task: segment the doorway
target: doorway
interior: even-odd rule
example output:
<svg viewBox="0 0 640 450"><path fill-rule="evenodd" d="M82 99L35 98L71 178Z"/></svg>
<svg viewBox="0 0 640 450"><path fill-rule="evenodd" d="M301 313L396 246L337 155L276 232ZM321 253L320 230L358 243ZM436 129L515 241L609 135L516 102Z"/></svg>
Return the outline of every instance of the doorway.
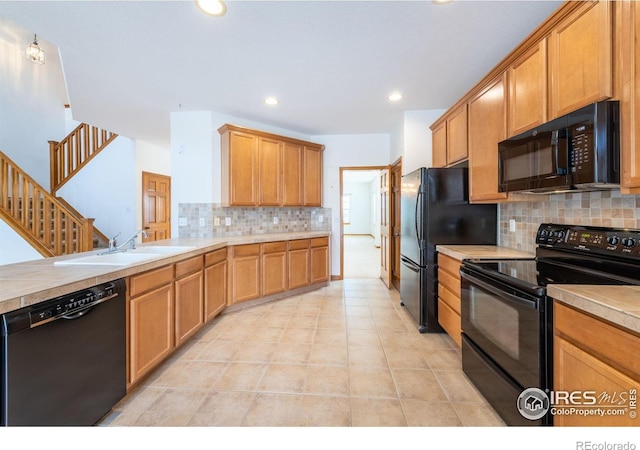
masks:
<svg viewBox="0 0 640 450"><path fill-rule="evenodd" d="M342 204L340 209L341 231L340 279L349 278L386 278L385 269L388 265L388 228L385 224L389 209L386 200L388 196L381 185L383 181L382 175L388 179L389 166L367 166L365 167L340 167L340 192Z"/></svg>
<svg viewBox="0 0 640 450"><path fill-rule="evenodd" d="M142 171L142 227L147 231L147 237L143 237L143 242L153 241L171 238L171 179L169 176Z"/></svg>

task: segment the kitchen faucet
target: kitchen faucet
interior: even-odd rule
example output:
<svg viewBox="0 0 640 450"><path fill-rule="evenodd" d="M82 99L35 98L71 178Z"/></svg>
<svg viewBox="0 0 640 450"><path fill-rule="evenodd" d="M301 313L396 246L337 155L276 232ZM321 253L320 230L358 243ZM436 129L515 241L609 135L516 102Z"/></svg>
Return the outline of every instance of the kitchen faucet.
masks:
<svg viewBox="0 0 640 450"><path fill-rule="evenodd" d="M116 238L121 234L119 233L110 239L109 238L108 247L108 251L104 252L98 253L99 255L118 252L122 252L127 250L136 248L136 239L138 234L142 234L146 238L148 238L148 235L144 228L136 231L122 244L118 246Z"/></svg>

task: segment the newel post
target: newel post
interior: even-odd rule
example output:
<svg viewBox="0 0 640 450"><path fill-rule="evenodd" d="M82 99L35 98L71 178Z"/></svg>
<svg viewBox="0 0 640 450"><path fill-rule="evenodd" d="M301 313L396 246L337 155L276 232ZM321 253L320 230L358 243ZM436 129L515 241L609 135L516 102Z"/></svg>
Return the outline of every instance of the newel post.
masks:
<svg viewBox="0 0 640 450"><path fill-rule="evenodd" d="M58 183L57 177L58 169L59 164L57 164L57 153L56 151L59 145L59 141L48 141L49 145L50 155L50 193L55 196L56 187Z"/></svg>
<svg viewBox="0 0 640 450"><path fill-rule="evenodd" d="M79 252L84 252L93 250L93 236L94 232L93 223L95 219L91 218L84 218L80 219L81 225L81 235L79 244L80 244Z"/></svg>

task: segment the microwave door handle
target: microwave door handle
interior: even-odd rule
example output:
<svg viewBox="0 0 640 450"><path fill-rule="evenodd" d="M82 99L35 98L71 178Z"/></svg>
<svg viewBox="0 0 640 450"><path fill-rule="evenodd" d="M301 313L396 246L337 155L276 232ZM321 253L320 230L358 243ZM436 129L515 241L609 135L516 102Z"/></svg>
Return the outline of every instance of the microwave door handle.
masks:
<svg viewBox="0 0 640 450"><path fill-rule="evenodd" d="M553 148L554 161L555 169L555 174L560 175L565 175L569 172L567 167L560 167L560 144L565 141L566 137L566 130L553 130L551 137L551 144ZM565 144L562 148L566 148ZM565 160L565 164L569 161ZM567 157L569 155L564 155Z"/></svg>

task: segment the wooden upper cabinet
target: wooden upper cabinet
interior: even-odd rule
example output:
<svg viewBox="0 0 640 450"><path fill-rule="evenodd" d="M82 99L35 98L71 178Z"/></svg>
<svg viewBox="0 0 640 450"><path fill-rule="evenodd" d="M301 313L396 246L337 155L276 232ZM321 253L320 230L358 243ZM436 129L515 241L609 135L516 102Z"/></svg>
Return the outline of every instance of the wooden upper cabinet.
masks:
<svg viewBox="0 0 640 450"><path fill-rule="evenodd" d="M498 143L505 139L507 118L506 105L506 73L490 83L476 98L472 99L469 105L469 180L470 200L474 202L499 201L507 198L507 194L498 192Z"/></svg>
<svg viewBox="0 0 640 450"><path fill-rule="evenodd" d="M222 192L223 204L238 206L256 206L258 202L256 183L258 179L258 160L257 156L258 138L251 134L238 131L230 131L222 136Z"/></svg>
<svg viewBox="0 0 640 450"><path fill-rule="evenodd" d="M282 149L282 206L298 206L303 204L303 175L304 147L302 144L287 142L283 142Z"/></svg>
<svg viewBox="0 0 640 450"><path fill-rule="evenodd" d="M548 92L547 83L547 38L534 45L517 59L508 69L509 91L509 111L508 122L509 126L508 135L513 136L545 123L547 119Z"/></svg>
<svg viewBox="0 0 640 450"><path fill-rule="evenodd" d="M324 146L308 142L226 124L218 130L221 135L222 193L222 206L322 206L322 161Z"/></svg>
<svg viewBox="0 0 640 450"><path fill-rule="evenodd" d="M322 172L323 168L322 162L323 150L323 146L304 146L304 206L322 206Z"/></svg>
<svg viewBox="0 0 640 450"><path fill-rule="evenodd" d="M578 2L580 6L558 23L551 32L549 39L550 107L550 119L564 115L586 105L613 96L612 72L613 26L612 1L601 0L601 1Z"/></svg>
<svg viewBox="0 0 640 450"><path fill-rule="evenodd" d="M260 137L258 148L258 173L259 173L257 190L259 195L258 204L265 206L277 206L282 203L281 190L281 182L282 160L281 142L275 139Z"/></svg>
<svg viewBox="0 0 640 450"><path fill-rule="evenodd" d="M620 128L621 172L621 193L640 193L640 34L640 4L635 1L617 1L616 6L616 40L617 45L615 58L618 78L617 77L620 105Z"/></svg>
<svg viewBox="0 0 640 450"><path fill-rule="evenodd" d="M432 129L432 167L445 167L447 164L447 143L446 120L445 120L436 125Z"/></svg>
<svg viewBox="0 0 640 450"><path fill-rule="evenodd" d="M447 120L447 166L461 161L467 159L468 155L468 113L467 104L464 104L454 111Z"/></svg>

